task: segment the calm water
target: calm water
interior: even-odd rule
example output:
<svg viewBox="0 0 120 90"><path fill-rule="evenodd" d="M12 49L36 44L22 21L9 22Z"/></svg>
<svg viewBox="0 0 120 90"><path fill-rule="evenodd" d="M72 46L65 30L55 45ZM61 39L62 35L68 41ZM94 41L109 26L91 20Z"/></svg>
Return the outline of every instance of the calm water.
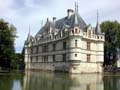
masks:
<svg viewBox="0 0 120 90"><path fill-rule="evenodd" d="M3 73L4 74L0 73L0 90L120 90L120 75L103 75L105 76L98 74L79 74L73 75L62 73L56 73L40 72L27 72L23 73L17 72L15 73L11 73L7 74Z"/></svg>

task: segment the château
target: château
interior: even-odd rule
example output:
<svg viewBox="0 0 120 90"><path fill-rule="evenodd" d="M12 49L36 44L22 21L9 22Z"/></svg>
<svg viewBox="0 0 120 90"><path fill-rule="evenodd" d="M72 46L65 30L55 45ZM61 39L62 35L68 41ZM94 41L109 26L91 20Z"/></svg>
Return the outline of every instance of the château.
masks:
<svg viewBox="0 0 120 90"><path fill-rule="evenodd" d="M77 8L74 9L76 10L68 9L67 11L67 15L64 17L58 20L54 17L52 18L54 19L50 21L48 18L46 22L36 34L34 37L29 34L31 33L29 33L24 45L24 55L25 69L28 70L41 70L60 71L72 73L94 73L99 72L99 73L103 72L103 67L102 67L104 60L104 35L101 31L101 29L98 21L97 19L96 27L93 27L89 24L88 26L79 14Z"/></svg>

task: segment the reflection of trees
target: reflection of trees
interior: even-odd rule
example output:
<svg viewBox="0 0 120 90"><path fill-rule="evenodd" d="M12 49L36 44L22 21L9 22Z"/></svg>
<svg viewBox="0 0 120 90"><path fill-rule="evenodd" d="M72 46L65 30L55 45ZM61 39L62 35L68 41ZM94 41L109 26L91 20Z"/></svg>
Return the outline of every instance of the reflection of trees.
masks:
<svg viewBox="0 0 120 90"><path fill-rule="evenodd" d="M22 74L18 73L14 73L16 74L10 73L4 73L0 75L0 90L12 90L13 86L15 82L15 81L19 81L21 85L22 88L23 82L23 74L21 73Z"/></svg>
<svg viewBox="0 0 120 90"><path fill-rule="evenodd" d="M0 90L10 90L12 87L13 81L12 81L10 76L8 75L0 75Z"/></svg>
<svg viewBox="0 0 120 90"><path fill-rule="evenodd" d="M120 83L120 76L104 76L104 80L103 78L104 82L104 87L105 85L104 90L119 90L120 85L119 87Z"/></svg>
<svg viewBox="0 0 120 90"><path fill-rule="evenodd" d="M87 74L77 75L73 75L62 73L55 73L39 72L29 72L29 75L27 72L26 74L24 78L24 79L26 83L23 84L27 86L23 86L25 87L24 90L103 90L103 88L102 75L90 74L91 75ZM27 81L25 78L28 78Z"/></svg>

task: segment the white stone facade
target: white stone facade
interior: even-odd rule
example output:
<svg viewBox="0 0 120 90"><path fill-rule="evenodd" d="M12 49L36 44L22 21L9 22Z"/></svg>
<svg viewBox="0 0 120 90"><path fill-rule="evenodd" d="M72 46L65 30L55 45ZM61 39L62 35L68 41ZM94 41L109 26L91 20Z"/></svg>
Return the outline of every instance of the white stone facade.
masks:
<svg viewBox="0 0 120 90"><path fill-rule="evenodd" d="M102 66L104 59L104 34L100 33L96 33L97 28L95 28L90 25L86 25L85 23L79 15L77 11L74 11L70 9L68 11L68 16L67 16L64 18L59 20L55 20L55 16L52 22L47 19L47 21L46 23L40 30L36 35L35 37L28 35L28 37L25 43L24 49L24 53L25 69L27 70L36 69L41 70L60 71L65 71L71 73L87 73L102 72Z"/></svg>

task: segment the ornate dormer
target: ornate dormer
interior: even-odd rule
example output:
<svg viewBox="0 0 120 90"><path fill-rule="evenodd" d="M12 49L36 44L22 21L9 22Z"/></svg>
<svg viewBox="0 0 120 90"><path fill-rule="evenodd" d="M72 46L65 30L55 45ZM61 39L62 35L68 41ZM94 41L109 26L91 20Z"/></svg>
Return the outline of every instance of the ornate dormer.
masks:
<svg viewBox="0 0 120 90"><path fill-rule="evenodd" d="M87 33L89 38L90 36L90 39L92 35L94 30L93 29L90 23L87 28Z"/></svg>

